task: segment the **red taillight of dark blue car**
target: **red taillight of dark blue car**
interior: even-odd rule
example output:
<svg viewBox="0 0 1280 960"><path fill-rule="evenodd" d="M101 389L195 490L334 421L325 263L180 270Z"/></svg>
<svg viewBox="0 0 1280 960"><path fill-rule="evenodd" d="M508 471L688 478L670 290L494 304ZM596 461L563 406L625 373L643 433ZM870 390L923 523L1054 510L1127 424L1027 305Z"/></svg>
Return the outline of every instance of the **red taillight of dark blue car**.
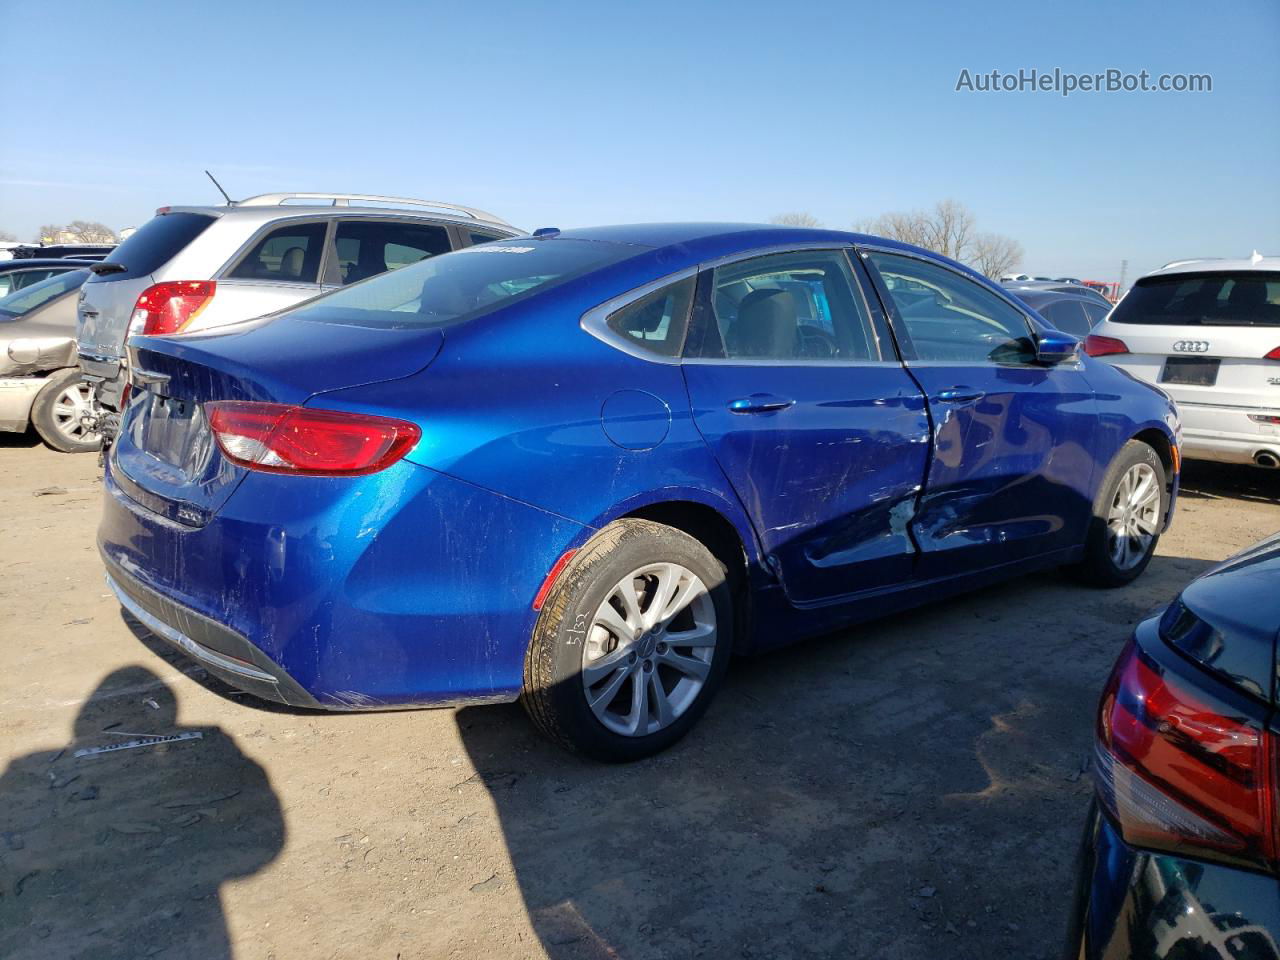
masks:
<svg viewBox="0 0 1280 960"><path fill-rule="evenodd" d="M1100 803L1131 845L1268 868L1277 863L1276 760L1274 737L1260 723L1162 667L1131 639L1111 674L1099 708L1094 774Z"/></svg>
<svg viewBox="0 0 1280 960"><path fill-rule="evenodd" d="M419 439L422 431L411 422L379 416L309 408L283 404L240 401L219 401L205 405L209 423L224 456L235 464L254 470L277 473L322 476L351 476L379 472L403 457Z"/></svg>

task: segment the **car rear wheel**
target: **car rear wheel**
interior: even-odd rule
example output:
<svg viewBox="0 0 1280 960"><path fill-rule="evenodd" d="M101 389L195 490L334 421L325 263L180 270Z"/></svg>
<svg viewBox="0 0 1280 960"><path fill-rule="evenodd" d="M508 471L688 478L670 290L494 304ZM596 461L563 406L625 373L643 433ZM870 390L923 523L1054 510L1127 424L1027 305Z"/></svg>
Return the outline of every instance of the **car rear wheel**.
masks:
<svg viewBox="0 0 1280 960"><path fill-rule="evenodd" d="M36 396L31 408L31 421L42 440L56 451L72 453L91 452L100 449L102 442L99 434L85 427L82 421L83 416L91 412L93 407L93 387L82 380L79 368L70 368L54 373Z"/></svg>
<svg viewBox="0 0 1280 960"><path fill-rule="evenodd" d="M1107 472L1095 503L1084 560L1078 569L1084 580L1100 586L1120 586L1133 581L1144 571L1154 553L1167 507L1168 494L1165 467L1156 452L1147 444L1137 440L1130 440L1116 457Z"/></svg>
<svg viewBox="0 0 1280 960"><path fill-rule="evenodd" d="M703 545L681 531L648 520L626 519L607 526L577 554L556 581L539 617L526 661L523 703L538 727L563 746L596 759L613 762L631 761L657 753L682 738L699 718L720 685L728 663L733 633L733 610L725 569Z"/></svg>

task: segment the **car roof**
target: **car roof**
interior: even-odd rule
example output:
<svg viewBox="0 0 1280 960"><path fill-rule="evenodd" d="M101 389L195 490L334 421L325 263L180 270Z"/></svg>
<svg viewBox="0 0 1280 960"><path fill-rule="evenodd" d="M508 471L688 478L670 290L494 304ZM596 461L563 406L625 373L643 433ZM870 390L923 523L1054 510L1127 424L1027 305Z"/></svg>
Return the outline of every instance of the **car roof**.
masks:
<svg viewBox="0 0 1280 960"><path fill-rule="evenodd" d="M1220 272L1245 272L1249 271L1280 272L1280 257L1265 257L1254 254L1251 258L1231 259L1208 258L1174 261L1145 275L1144 279L1148 277L1165 276L1189 273Z"/></svg>
<svg viewBox="0 0 1280 960"><path fill-rule="evenodd" d="M1085 294L1081 294L1068 291L1051 290L1039 288L1027 288L1021 289L1014 286L1007 286L1006 289L1015 294L1021 299L1030 303L1034 301L1047 302L1062 300L1087 302L1096 305L1101 305L1098 297Z"/></svg>
<svg viewBox="0 0 1280 960"><path fill-rule="evenodd" d="M278 193L247 198L228 205L170 205L159 208L155 213L191 213L221 218L228 217L262 223L283 219L323 216L368 217L409 216L469 225L500 228L519 233L519 229L496 215L478 209L440 201L421 201L408 198L378 197L373 195Z"/></svg>
<svg viewBox="0 0 1280 960"><path fill-rule="evenodd" d="M57 266L65 267L69 270L89 267L94 265L99 261L81 260L73 258L16 258L11 260L0 261L0 271L10 272L22 269L37 269Z"/></svg>
<svg viewBox="0 0 1280 960"><path fill-rule="evenodd" d="M560 231L560 238L626 244L649 248L673 248L672 270L719 256L732 255L757 248L780 247L817 243L872 245L924 256L950 264L988 283L987 279L966 266L936 253L904 243L872 235L836 230L763 224L722 222L692 222L688 223L649 223L579 228Z"/></svg>

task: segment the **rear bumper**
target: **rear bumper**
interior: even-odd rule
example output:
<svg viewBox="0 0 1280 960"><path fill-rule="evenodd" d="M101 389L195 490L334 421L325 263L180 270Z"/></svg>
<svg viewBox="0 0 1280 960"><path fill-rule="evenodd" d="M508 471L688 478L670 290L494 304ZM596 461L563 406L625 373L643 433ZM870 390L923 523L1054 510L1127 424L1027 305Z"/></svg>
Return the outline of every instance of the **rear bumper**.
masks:
<svg viewBox="0 0 1280 960"><path fill-rule="evenodd" d="M536 616L530 602L557 557L589 536L591 529L402 460L379 474L354 478L288 477L250 472L208 523L198 527L170 520L130 498L113 474L119 466L109 457L99 544L113 588L123 603L153 631L232 684L269 699L336 710L453 705L514 700L522 688L524 657Z"/></svg>
<svg viewBox="0 0 1280 960"><path fill-rule="evenodd" d="M1143 850L1128 845L1095 805L1090 806L1078 862L1077 884L1064 960L1127 960L1133 956L1151 960L1197 957L1280 957L1280 881L1273 877L1243 869Z"/></svg>
<svg viewBox="0 0 1280 960"><path fill-rule="evenodd" d="M36 396L48 380L46 376L28 376L26 377L8 377L0 378L0 431L11 432L24 432L29 425L30 411Z"/></svg>
<svg viewBox="0 0 1280 960"><path fill-rule="evenodd" d="M85 380L95 385L98 402L118 412L122 408L123 392L126 381L126 370L120 358L79 353L78 361Z"/></svg>
<svg viewBox="0 0 1280 960"><path fill-rule="evenodd" d="M1280 425L1259 423L1250 419L1249 414L1261 414L1280 416L1280 409L1259 407L1253 408L1181 402L1179 406L1184 438L1184 455L1189 458L1235 463L1253 463L1258 452L1268 451L1280 457Z"/></svg>
<svg viewBox="0 0 1280 960"><path fill-rule="evenodd" d="M193 610L184 607L142 584L104 554L107 583L124 608L152 633L182 652L198 660L210 673L240 689L265 699L296 706L318 708L322 706L278 665L236 632Z"/></svg>

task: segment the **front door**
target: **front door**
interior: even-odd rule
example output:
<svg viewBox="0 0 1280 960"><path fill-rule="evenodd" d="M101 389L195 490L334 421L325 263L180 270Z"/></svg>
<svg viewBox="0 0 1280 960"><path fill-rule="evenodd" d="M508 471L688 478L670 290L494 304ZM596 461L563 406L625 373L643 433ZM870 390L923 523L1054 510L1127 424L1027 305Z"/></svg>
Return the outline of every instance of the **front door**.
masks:
<svg viewBox="0 0 1280 960"><path fill-rule="evenodd" d="M864 255L889 312L908 368L927 396L933 427L933 451L926 486L913 527L921 553L919 578L934 579L1041 555L1082 543L1090 521L1096 403L1078 362L1069 361L1053 366L1038 364L1027 318L1010 302L972 278L940 262L905 254L871 250Z"/></svg>
<svg viewBox="0 0 1280 960"><path fill-rule="evenodd" d="M801 250L758 257L721 266L700 278L698 300L683 367L696 423L756 527L769 563L792 601L804 604L832 599L910 579L915 553L908 527L926 467L929 429L922 396L895 356L886 331L879 336L852 273L847 248Z"/></svg>

